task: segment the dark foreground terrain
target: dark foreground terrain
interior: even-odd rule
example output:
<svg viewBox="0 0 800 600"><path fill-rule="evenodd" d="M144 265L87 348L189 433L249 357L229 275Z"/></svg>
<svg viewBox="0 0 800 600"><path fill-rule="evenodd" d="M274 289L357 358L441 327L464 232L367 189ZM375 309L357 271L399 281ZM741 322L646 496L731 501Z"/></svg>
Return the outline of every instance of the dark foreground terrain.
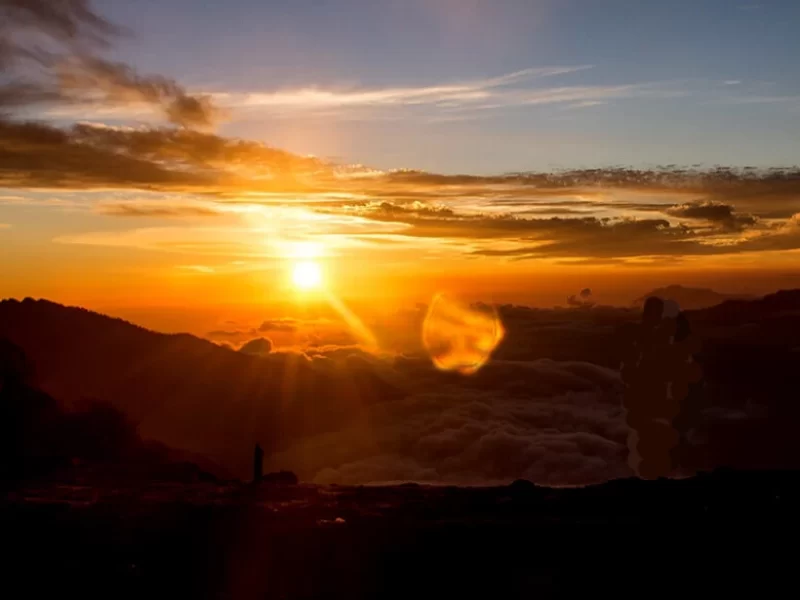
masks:
<svg viewBox="0 0 800 600"><path fill-rule="evenodd" d="M506 487L484 488L428 487L407 484L391 487L252 486L238 483L95 485L47 482L31 483L3 496L0 508L3 553L2 582L10 597L195 598L360 598L473 597L496 598L573 596L586 593L646 597L664 591L695 596L738 592L749 597L777 597L794 588L800 491L800 472L718 472L684 480L621 480L587 488L551 489L520 481Z"/></svg>

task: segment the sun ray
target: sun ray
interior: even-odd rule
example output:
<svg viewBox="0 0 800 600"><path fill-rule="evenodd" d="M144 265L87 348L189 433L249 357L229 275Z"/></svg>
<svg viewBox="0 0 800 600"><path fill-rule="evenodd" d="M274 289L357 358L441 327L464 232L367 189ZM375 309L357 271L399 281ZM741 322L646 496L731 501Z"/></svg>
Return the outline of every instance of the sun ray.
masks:
<svg viewBox="0 0 800 600"><path fill-rule="evenodd" d="M329 303L342 317L353 332L360 340L365 347L370 350L379 350L378 340L362 320L339 299L331 293L327 292L325 295Z"/></svg>

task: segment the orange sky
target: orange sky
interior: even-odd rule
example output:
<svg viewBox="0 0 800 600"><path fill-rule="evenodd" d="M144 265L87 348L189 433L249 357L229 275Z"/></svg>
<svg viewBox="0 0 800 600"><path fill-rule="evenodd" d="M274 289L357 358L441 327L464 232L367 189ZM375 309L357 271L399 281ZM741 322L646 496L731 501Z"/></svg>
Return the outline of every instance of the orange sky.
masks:
<svg viewBox="0 0 800 600"><path fill-rule="evenodd" d="M741 169L613 168L505 175L457 175L349 164L289 152L255 141L214 133L235 108L224 104L226 93L193 92L176 81L109 60L103 53L116 40L117 29L98 18L54 14L62 9L53 4L54 16L23 14L16 26L48 38L53 53L39 57L29 45L31 37L1 32L5 72L25 85L0 89L0 297L41 297L137 317L143 324L167 330L208 328L213 320L302 314L311 300L291 285L291 271L299 260L312 260L322 268L325 290L367 315L428 302L438 292L456 293L470 300L551 306L588 287L597 302L627 305L650 289L674 283L756 294L796 285L800 255L800 177L796 169ZM556 77L590 70L586 66L527 69L478 83L443 88L450 95L471 97L531 76ZM358 102L391 107L432 93L406 88L354 94ZM321 136L348 135L335 114L322 118ZM287 92L276 96L250 95L247 102L272 105L297 98ZM303 102L327 103L331 93L307 89L299 93Z"/></svg>
<svg viewBox="0 0 800 600"><path fill-rule="evenodd" d="M759 217L718 200L689 201L672 193L593 188L583 194L570 190L535 198L523 184L487 191L484 185L426 190L398 188L369 180L370 190L342 199L342 193L270 195L268 204L245 193L232 199L197 195L110 190L7 190L0 195L0 218L9 225L0 231L8 259L1 264L0 295L46 297L69 303L114 309L239 306L241 310L297 302L297 291L291 286L291 269L299 260L312 259L323 268L326 289L346 300L373 307L398 306L425 301L438 291L452 291L473 299L550 306L585 287L593 288L597 301L625 305L651 288L676 283L717 288L722 291L757 293L794 285L800 232L793 218ZM729 205L730 217L717 218L714 211Z"/></svg>

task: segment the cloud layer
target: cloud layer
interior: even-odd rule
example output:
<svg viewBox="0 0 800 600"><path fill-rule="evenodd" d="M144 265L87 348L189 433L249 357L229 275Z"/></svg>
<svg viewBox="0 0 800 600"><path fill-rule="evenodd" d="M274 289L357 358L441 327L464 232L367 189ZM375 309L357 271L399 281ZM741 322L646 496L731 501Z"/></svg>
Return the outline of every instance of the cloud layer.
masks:
<svg viewBox="0 0 800 600"><path fill-rule="evenodd" d="M488 78L423 86L400 86L377 89L335 89L308 88L250 93L195 94L169 78L141 73L104 55L109 45L128 32L97 15L86 1L0 0L0 67L3 73L0 101L0 184L17 203L46 207L46 202L27 200L29 190L148 192L151 198L75 203L56 198L49 201L53 209L88 209L103 216L149 220L149 226L121 231L119 227L57 237L61 243L125 246L195 254L184 271L212 275L220 267L201 263L200 256L264 256L264 250L253 232L270 233L276 245L316 237L331 255L370 249L391 256L442 258L451 256L494 261L535 260L631 264L800 250L800 175L796 169L600 169L547 173L515 173L498 176L448 175L409 170L381 171L358 165L342 165L204 131L219 116L220 107L282 111L307 111L435 108L457 118L461 111L481 112L500 107L557 104L581 109L614 99L672 97L686 92L674 84L567 85L560 79L591 68L591 64L539 67ZM28 116L86 108L89 114L132 107L152 107L170 126L115 126L81 122L68 126L25 120ZM46 40L47 52L30 42L37 37Z"/></svg>

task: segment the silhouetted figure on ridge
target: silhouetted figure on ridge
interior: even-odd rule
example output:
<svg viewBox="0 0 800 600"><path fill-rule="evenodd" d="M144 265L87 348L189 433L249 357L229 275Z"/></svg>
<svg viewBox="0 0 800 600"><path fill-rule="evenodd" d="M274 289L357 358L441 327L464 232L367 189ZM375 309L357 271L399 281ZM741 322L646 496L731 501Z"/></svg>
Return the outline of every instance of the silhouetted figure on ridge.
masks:
<svg viewBox="0 0 800 600"><path fill-rule="evenodd" d="M260 445L261 444L256 444L254 449L253 468L253 483L257 483L261 481L263 476L263 464L264 452Z"/></svg>
<svg viewBox="0 0 800 600"><path fill-rule="evenodd" d="M674 422L680 415L691 384L699 379L699 366L690 359L696 348L687 319L684 313L668 314L677 310L676 306L668 306L659 298L650 296L645 303L642 321L633 344L623 359L621 374L626 385L624 404L627 411L627 422L631 430L629 437L629 464L640 477L654 478L668 475L675 467L675 450L681 439Z"/></svg>

